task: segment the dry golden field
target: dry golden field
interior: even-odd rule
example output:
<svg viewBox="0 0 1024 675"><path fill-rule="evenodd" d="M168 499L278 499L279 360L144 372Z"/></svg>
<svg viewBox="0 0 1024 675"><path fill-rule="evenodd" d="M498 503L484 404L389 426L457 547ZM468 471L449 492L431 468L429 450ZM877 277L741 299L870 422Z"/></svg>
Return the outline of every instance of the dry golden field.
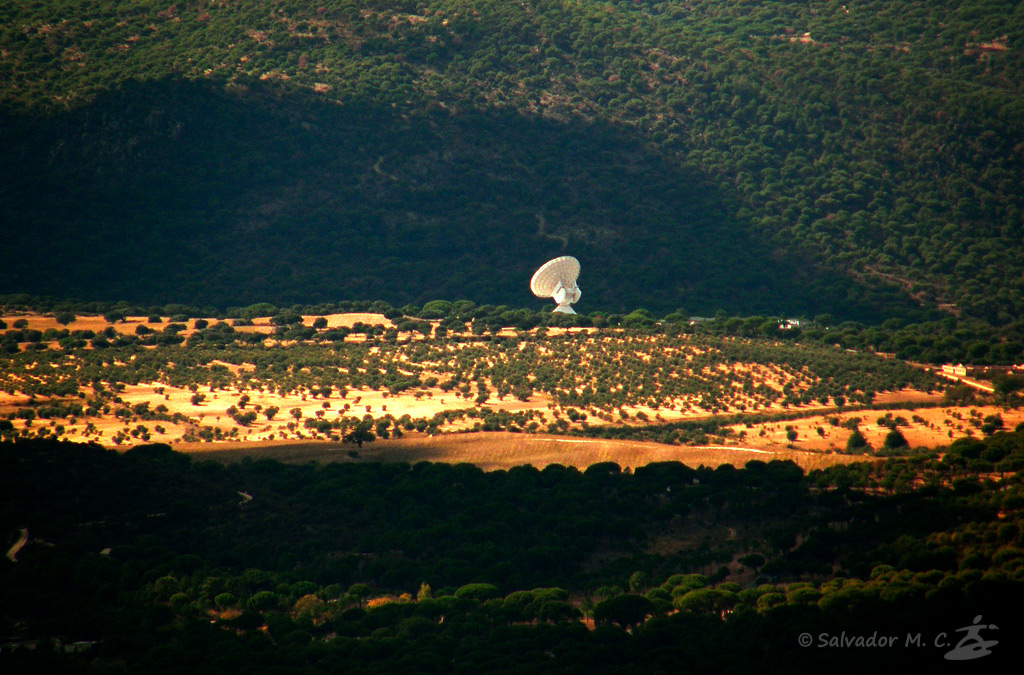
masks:
<svg viewBox="0 0 1024 675"><path fill-rule="evenodd" d="M359 461L375 460L469 462L492 470L522 464L541 466L554 463L584 466L611 460L626 468L654 461L675 460L695 465L742 464L751 459L789 458L808 469L853 459L841 453L850 434L851 418L860 418L858 428L873 448L879 448L890 428L877 422L885 410L843 410L814 403L798 407L799 419L733 425L731 435L708 438L715 447L692 447L631 440L612 441L529 433L454 433L470 430L479 419L461 418L445 424L440 435L409 431L402 438L376 441L359 450ZM273 456L289 460L348 461L348 447L299 425L299 420L375 417L430 418L440 412L473 409L472 395L425 386L391 395L386 389L354 388L322 397L301 390L284 392L262 387L201 389L205 399L197 404L191 400L195 390L157 381L124 386L117 394L123 406L165 407L167 415L181 414L180 421L145 422L150 442L165 442L180 450L222 458L227 453L249 456ZM879 393L874 403L892 405L892 415L906 418L900 429L911 447L938 448L964 435L978 435L981 418L998 414L1009 429L1024 421L1024 410L982 405L963 407L941 406L943 394L906 389ZM704 408L694 398L675 398L666 405L622 405L628 419L593 410L585 424L646 426L755 409L762 413L795 412L776 403L760 407L738 389L717 413ZM128 433L138 425L109 413L60 421L61 437L126 448L146 440ZM535 390L527 401L491 392L482 405L494 412L533 413L542 432L547 424L565 418L566 408L557 405L551 396ZM733 363L705 369L752 381L779 392L787 383L798 390L808 384L775 364ZM393 325L380 314L334 314L326 317L328 327L351 326L355 323ZM18 392L0 392L0 417L32 404L47 403ZM279 409L273 420L260 413L251 425L239 425L227 412L233 405L243 410ZM8 324L22 317L30 330L62 329L50 315L4 316ZM146 317L135 316L113 326L120 335L131 335L140 324L158 329L170 320L149 324ZM102 317L81 316L70 328L100 332L110 327ZM195 443L185 441L198 428L216 429L227 441ZM579 353L584 359L596 344L588 330L577 330ZM271 334L273 329L267 317L237 331ZM16 429L58 424L54 420L16 421ZM252 369L252 365L219 364L235 375ZM452 354L468 347L465 343L447 345ZM684 357L689 361L702 354L695 346ZM195 331L192 319L181 334L187 336ZM351 335L348 340L361 341L363 336ZM544 358L547 346L536 347ZM651 358L637 351L639 361ZM552 329L549 335L566 333Z"/></svg>
<svg viewBox="0 0 1024 675"><path fill-rule="evenodd" d="M180 450L194 455L196 459L216 459L220 461L237 461L244 457L255 459L270 458L288 462L350 462L357 461L470 463L487 470L508 469L515 466L530 465L540 468L553 464L581 468L603 462L614 462L624 469L631 469L654 462L677 461L694 467L730 464L740 467L750 461L792 460L807 471L864 460L857 456L786 449L766 450L751 448L719 446L687 447L640 441L571 438L546 435L498 432L459 433L428 437L421 435L371 443L358 450L349 445L319 442L291 443L282 441L265 443L244 442L220 444L193 443L176 446ZM357 457L349 456L355 450Z"/></svg>

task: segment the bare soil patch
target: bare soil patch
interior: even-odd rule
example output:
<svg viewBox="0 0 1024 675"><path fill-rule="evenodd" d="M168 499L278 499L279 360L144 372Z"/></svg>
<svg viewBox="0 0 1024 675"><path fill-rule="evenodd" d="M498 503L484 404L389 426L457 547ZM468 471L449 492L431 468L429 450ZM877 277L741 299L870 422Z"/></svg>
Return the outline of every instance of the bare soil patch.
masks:
<svg viewBox="0 0 1024 675"><path fill-rule="evenodd" d="M90 330L98 334L111 326L121 335L134 335L139 325L144 325L155 331L160 331L170 323L175 323L168 317L161 317L161 322L150 322L147 316L128 316L122 321L110 323L101 315L77 315L75 321L65 325L59 324L54 316L38 314L6 314L1 317L10 325L21 318L28 322L26 328L44 332L49 329L76 331ZM328 328L344 327L351 328L357 323L390 327L394 325L392 321L377 313L344 313L325 315ZM270 317L253 318L251 326L235 326L236 331L271 333L274 327L270 322ZM187 327L178 334L188 337L195 332L195 319L179 322ZM320 316L303 315L303 324L309 326ZM207 318L206 322L210 325L218 323L219 319ZM233 324L234 320L228 319L227 322Z"/></svg>

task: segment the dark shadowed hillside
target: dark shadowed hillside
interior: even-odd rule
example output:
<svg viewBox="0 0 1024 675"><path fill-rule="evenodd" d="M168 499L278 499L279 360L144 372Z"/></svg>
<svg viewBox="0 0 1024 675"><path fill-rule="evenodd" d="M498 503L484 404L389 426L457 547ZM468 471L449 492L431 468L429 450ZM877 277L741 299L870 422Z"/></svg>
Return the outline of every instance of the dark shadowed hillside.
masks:
<svg viewBox="0 0 1024 675"><path fill-rule="evenodd" d="M0 190L0 290L144 302L182 301L227 306L262 300L280 303L375 297L397 304L455 297L519 305L531 302L524 282L535 265L556 254L573 253L584 263L584 302L593 308L815 314L874 320L945 308L1002 325L1024 309L1023 103L1021 97L1022 10L1014 2L687 2L322 2L142 2L97 7L52 1L0 8L0 163L6 180Z"/></svg>
<svg viewBox="0 0 1024 675"><path fill-rule="evenodd" d="M473 297L526 304L531 297L526 283L535 266L554 254L572 253L584 261L586 297L593 307L623 308L641 303L669 310L686 300L691 306L813 312L824 293L844 298L841 285L811 264L778 248L768 252L727 213L736 195L725 195L663 152L646 148L637 134L599 122L559 122L507 112L411 117L372 107L339 107L252 89L223 92L204 84L167 81L124 87L70 113L25 124L25 152L6 201L17 226L4 274L13 286L58 295L70 287L94 297L168 301L183 298L224 306L273 299L280 302L322 301L347 297L382 297L396 304L441 298ZM47 246L38 246L42 230L49 234Z"/></svg>

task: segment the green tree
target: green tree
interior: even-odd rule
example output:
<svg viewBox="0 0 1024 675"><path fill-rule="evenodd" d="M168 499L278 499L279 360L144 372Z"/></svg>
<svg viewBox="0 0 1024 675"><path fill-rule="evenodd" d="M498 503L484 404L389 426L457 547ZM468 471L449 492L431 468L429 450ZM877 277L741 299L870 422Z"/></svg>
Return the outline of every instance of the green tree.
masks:
<svg viewBox="0 0 1024 675"><path fill-rule="evenodd" d="M846 447L847 452L854 454L859 454L870 450L870 447L866 439L859 429L854 429L847 440Z"/></svg>
<svg viewBox="0 0 1024 675"><path fill-rule="evenodd" d="M377 438L372 430L372 422L360 422L360 423L342 437L343 443L355 443L357 447L362 448L363 443L372 442Z"/></svg>
<svg viewBox="0 0 1024 675"><path fill-rule="evenodd" d="M908 442L904 436L899 430L894 428L886 435L883 444L883 448L889 450L895 450L904 448L908 446Z"/></svg>
<svg viewBox="0 0 1024 675"><path fill-rule="evenodd" d="M237 602L237 598L232 594L228 592L217 594L213 601L219 609L224 610L234 606Z"/></svg>
<svg viewBox="0 0 1024 675"><path fill-rule="evenodd" d="M645 597L631 594L622 594L607 599L597 604L593 611L595 623L600 624L616 624L627 630L644 622L654 609L653 603Z"/></svg>
<svg viewBox="0 0 1024 675"><path fill-rule="evenodd" d="M372 593L371 587L364 583L357 583L351 585L347 591L347 595L355 599L359 602L364 602Z"/></svg>
<svg viewBox="0 0 1024 675"><path fill-rule="evenodd" d="M463 598L481 601L496 597L498 594L498 589L496 585L485 583L471 583L463 586L456 590L454 594L456 598Z"/></svg>
<svg viewBox="0 0 1024 675"><path fill-rule="evenodd" d="M673 607L682 611L688 611L697 613L720 612L732 608L738 600L737 593L716 588L693 589L686 594L676 598L673 602Z"/></svg>
<svg viewBox="0 0 1024 675"><path fill-rule="evenodd" d="M281 601L280 596L276 593L268 591L259 591L253 595L247 600L246 605L249 609L256 611L264 611L273 609L279 606Z"/></svg>
<svg viewBox="0 0 1024 675"><path fill-rule="evenodd" d="M993 435L996 431L1003 429L1004 425L1004 422L1000 414L993 414L985 417L981 426L981 430L985 435L989 436Z"/></svg>

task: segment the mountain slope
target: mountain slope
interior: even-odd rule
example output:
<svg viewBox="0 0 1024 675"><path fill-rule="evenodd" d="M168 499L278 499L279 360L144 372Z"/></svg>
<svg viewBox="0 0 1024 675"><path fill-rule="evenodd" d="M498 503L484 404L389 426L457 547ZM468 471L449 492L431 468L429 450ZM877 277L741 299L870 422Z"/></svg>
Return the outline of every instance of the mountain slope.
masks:
<svg viewBox="0 0 1024 675"><path fill-rule="evenodd" d="M955 310L1003 324L1024 310L1024 133L1020 50L1024 13L1012 2L811 3L689 2L324 2L140 2L97 9L56 2L0 10L0 94L6 105L0 161L13 180L0 193L0 213L9 245L0 256L0 290L150 301L182 300L227 305L262 299L280 302L371 296L397 303L463 295L481 302L526 304L525 276L547 257L569 251L583 260L585 303L593 307L816 313L874 320L956 302Z"/></svg>

